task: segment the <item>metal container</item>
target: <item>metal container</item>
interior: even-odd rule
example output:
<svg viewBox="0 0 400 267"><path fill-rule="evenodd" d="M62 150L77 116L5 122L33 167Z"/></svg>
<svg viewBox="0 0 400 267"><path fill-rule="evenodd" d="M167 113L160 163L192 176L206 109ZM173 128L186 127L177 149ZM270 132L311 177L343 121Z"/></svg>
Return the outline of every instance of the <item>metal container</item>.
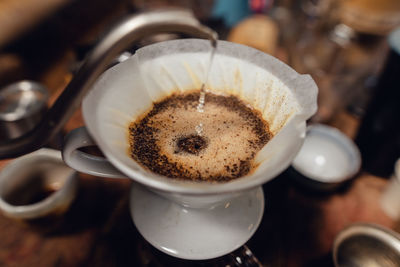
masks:
<svg viewBox="0 0 400 267"><path fill-rule="evenodd" d="M351 225L340 232L335 239L333 249L333 259L336 267L396 267L400 266L400 235L394 231L378 225L363 223Z"/></svg>
<svg viewBox="0 0 400 267"><path fill-rule="evenodd" d="M6 140L19 137L33 129L42 118L47 109L48 93L46 89L40 84L32 81L25 80L23 81L17 82L0 89L0 139Z"/></svg>

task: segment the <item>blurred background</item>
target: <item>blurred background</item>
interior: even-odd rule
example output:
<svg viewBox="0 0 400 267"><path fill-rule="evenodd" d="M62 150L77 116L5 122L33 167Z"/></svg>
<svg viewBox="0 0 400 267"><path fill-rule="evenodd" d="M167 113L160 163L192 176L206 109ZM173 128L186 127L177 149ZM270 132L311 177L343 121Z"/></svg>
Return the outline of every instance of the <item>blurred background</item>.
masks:
<svg viewBox="0 0 400 267"><path fill-rule="evenodd" d="M382 65L387 53L386 36L399 25L400 2L387 0L378 1L366 0L263 0L249 1L239 0L225 1L221 0L155 1L124 0L108 1L77 1L53 0L37 1L33 0L13 1L4 0L0 4L0 47L1 51L0 64L0 85L3 86L14 81L27 78L40 80L51 89L60 85L46 76L55 65L67 62L72 71L74 63L79 62L101 36L103 32L122 17L130 13L170 6L176 6L191 9L199 20L219 32L220 38L249 45L280 58L301 73L310 73L317 82L321 90L320 100L321 108L314 121L329 121L337 111L345 109L360 117L364 114ZM165 36L159 38L172 38Z"/></svg>
<svg viewBox="0 0 400 267"><path fill-rule="evenodd" d="M265 186L266 195L270 196L262 226L249 243L250 247L265 266L332 266L331 253L333 237L345 226L354 221L370 221L396 229L398 222L384 215L376 202L394 169L394 163L400 156L399 65L400 40L389 41L389 36L400 24L400 1L394 0L153 0L1 0L0 5L0 91L8 85L21 80L33 80L43 85L49 93L49 107L75 74L85 57L106 31L128 14L167 7L180 7L190 9L201 22L218 32L221 39L247 45L279 58L301 74L311 74L319 87L318 110L309 123L321 123L336 127L356 142L361 152L363 165L358 179L344 189L328 195L315 194L293 187L284 177ZM0 216L0 266L150 266L223 265L240 266L240 263L225 258L201 263L190 263L171 258L156 251L141 238L134 228L128 213L127 198L130 182L81 175L80 193L60 231L48 235ZM84 124L79 109L67 124L56 140L50 140L48 146L59 150L64 133ZM155 42L182 37L174 34L162 34L141 41L115 61L121 60L142 46ZM10 161L0 161L1 167ZM107 204L101 199L107 195Z"/></svg>

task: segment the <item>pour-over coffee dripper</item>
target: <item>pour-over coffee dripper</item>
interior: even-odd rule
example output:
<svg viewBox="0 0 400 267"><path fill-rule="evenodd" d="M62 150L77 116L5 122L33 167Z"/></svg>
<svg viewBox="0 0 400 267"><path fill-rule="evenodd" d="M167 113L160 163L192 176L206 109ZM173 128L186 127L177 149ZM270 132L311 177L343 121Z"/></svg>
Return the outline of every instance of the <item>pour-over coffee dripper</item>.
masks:
<svg viewBox="0 0 400 267"><path fill-rule="evenodd" d="M152 245L168 254L185 259L205 259L214 258L229 253L244 244L256 230L262 218L264 207L264 198L261 185L272 179L289 166L302 144L305 135L306 121L316 110L316 86L309 75L300 75L280 61L255 49L219 40L206 88L215 94L233 94L244 100L262 113L274 136L261 151L256 154L255 161L258 166L250 175L224 183L192 182L167 178L151 172L141 166L129 156L128 125L151 107L154 102L172 93L200 88L205 77L211 46L209 40L187 39L158 43L140 49L129 59L105 72L83 101L83 114L87 128L81 128L71 132L67 138L63 153L65 161L75 169L95 175L110 177L131 177L136 183L132 186L131 199L131 213L135 224L139 231ZM98 145L107 159L91 157L79 151L80 146Z"/></svg>

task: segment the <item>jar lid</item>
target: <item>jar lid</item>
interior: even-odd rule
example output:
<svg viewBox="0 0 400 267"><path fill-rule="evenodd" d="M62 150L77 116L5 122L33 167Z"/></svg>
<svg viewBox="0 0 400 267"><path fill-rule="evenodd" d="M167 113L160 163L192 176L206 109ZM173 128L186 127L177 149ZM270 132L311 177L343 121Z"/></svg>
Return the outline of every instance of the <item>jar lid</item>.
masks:
<svg viewBox="0 0 400 267"><path fill-rule="evenodd" d="M360 32L379 35L386 35L395 28L400 25L400 1L396 0L382 0L378 1L374 0L341 0L339 8L339 19L345 24Z"/></svg>
<svg viewBox="0 0 400 267"><path fill-rule="evenodd" d="M0 121L12 122L31 117L42 110L46 106L48 98L48 92L41 84L31 81L24 80L7 86L1 89L0 90Z"/></svg>

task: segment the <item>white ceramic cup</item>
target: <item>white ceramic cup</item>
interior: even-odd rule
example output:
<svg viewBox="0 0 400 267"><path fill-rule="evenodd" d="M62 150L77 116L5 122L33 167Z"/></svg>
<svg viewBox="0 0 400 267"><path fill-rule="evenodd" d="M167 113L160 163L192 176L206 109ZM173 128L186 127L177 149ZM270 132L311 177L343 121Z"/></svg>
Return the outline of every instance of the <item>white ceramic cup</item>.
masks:
<svg viewBox="0 0 400 267"><path fill-rule="evenodd" d="M302 147L292 163L292 167L297 172L293 173L293 178L307 187L319 191L328 191L336 189L345 182L354 177L360 169L361 163L361 155L355 143L344 134L337 129L333 127L321 124L308 125L306 138Z"/></svg>
<svg viewBox="0 0 400 267"><path fill-rule="evenodd" d="M205 77L210 57L210 42L205 40L186 39L163 42L148 46L139 50L129 59L105 72L83 101L83 116L87 127L74 130L67 136L63 152L64 161L76 170L99 176L110 177L129 177L142 186L133 187L131 201L133 219L138 229L147 240L162 251L175 256L188 259L205 259L223 255L237 248L247 241L256 230L263 214L264 200L261 185L275 177L289 165L300 148L304 139L306 127L305 121L316 111L317 86L309 75L300 75L288 66L276 59L255 49L219 40L217 49L206 86L210 91L219 94L233 94L244 100L261 112L274 136L256 156L254 161L260 165L249 175L224 183L194 182L168 178L149 171L129 157L128 127L131 122L150 108L154 102L172 93L200 88ZM107 158L96 157L80 152L78 148L97 144Z"/></svg>
<svg viewBox="0 0 400 267"><path fill-rule="evenodd" d="M0 173L0 208L3 214L8 217L21 220L29 220L41 218L50 215L59 215L64 213L75 198L78 186L77 172L65 165L61 157L61 152L56 150L43 148L14 160L4 167ZM26 198L39 193L42 189L50 189L54 192L48 196L35 202L31 202Z"/></svg>
<svg viewBox="0 0 400 267"><path fill-rule="evenodd" d="M383 211L390 217L395 220L400 219L400 159L398 159L395 164L394 172L390 179L388 184L385 189L382 195L380 200Z"/></svg>

